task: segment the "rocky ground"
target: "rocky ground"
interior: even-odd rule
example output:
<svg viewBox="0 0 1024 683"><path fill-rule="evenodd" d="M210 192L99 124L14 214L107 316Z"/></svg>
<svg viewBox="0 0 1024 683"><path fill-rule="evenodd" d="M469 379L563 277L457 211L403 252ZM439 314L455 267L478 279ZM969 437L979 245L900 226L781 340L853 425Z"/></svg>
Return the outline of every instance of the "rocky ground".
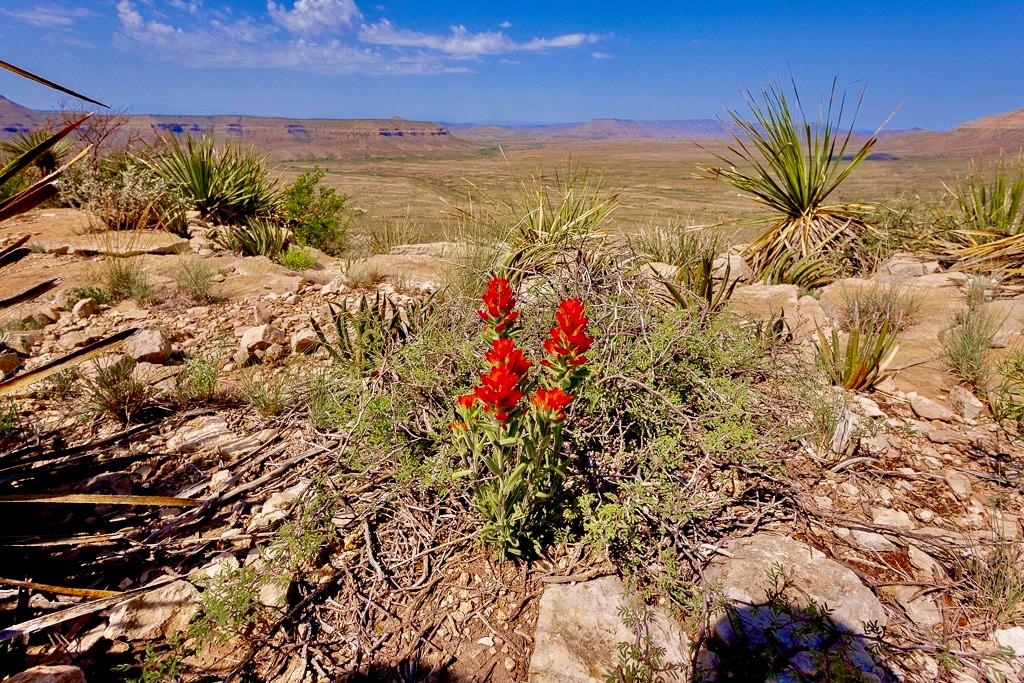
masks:
<svg viewBox="0 0 1024 683"><path fill-rule="evenodd" d="M0 293L6 297L42 279L62 277L60 286L9 316L0 366L5 373L37 367L126 328L140 330L117 351L136 360L136 374L164 396L145 419L127 426L91 415L78 399L37 390L18 400L33 429L0 458L0 476L12 493L71 492L109 497L68 511L35 504L9 535L0 585L6 670L19 682L110 680L104 670L182 632L220 576L252 566L271 577L252 590L271 616L228 640L190 648L185 664L206 680L392 680L600 681L621 662L620 643L661 648L653 680L742 680L743 665L767 652L784 680L836 680L837 662L851 663L863 680L1023 680L1024 627L1019 610L1001 619L992 614L1024 572L999 562L1021 563L1022 455L1014 436L996 424L983 401L960 384L943 359L939 343L953 316L967 305L968 275L945 271L926 254L891 257L870 280L841 280L808 297L792 286L739 285L730 306L737 314L766 318L781 312L795 338L794 353L838 316L846 292L878 282L897 284L920 295L920 315L901 335L891 374L872 391L848 397L825 460L812 447L794 451L780 499L766 498L760 515L719 543L698 548L707 623L682 623L663 602L637 609L610 563L563 545L539 563L494 563L472 541L471 510L393 494L374 471L352 467L361 445L283 413L264 417L240 400L168 409L184 357L213 352L220 360L224 387L331 368L309 321L326 319L326 304L352 307L356 294L383 290L401 304L442 285L456 245L411 245L353 264L321 256L318 269L296 273L268 260L217 252L198 224L191 240L158 233L113 236L88 232L88 218L68 210L43 210L4 225L5 236L29 233L35 253L7 272ZM66 303L67 292L88 284L97 265L111 252L138 254L159 294L151 303ZM329 469L348 472L329 493L342 502L330 511L331 540L313 557L301 554L305 505L325 494L312 485ZM1024 295L1004 286L983 306L999 315L993 355L1005 354L1022 341ZM175 292L174 273L189 253L215 267L219 300L199 305ZM130 494L189 499L157 507L122 506L115 497ZM77 595L25 583L105 587ZM59 551L63 565L46 566L49 553Z"/></svg>

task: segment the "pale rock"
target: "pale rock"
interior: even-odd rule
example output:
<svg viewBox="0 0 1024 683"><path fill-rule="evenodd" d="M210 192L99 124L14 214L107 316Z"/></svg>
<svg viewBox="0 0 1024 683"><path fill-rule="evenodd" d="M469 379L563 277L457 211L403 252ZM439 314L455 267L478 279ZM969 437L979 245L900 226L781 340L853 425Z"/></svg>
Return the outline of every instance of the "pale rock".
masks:
<svg viewBox="0 0 1024 683"><path fill-rule="evenodd" d="M937 602L926 595L922 595L919 588L911 586L896 586L893 595L903 608L910 620L920 627L926 629L934 629L942 624L942 614Z"/></svg>
<svg viewBox="0 0 1024 683"><path fill-rule="evenodd" d="M913 412L922 419L949 422L955 418L955 414L948 408L926 397L920 395L915 392L911 392L906 396L909 398Z"/></svg>
<svg viewBox="0 0 1024 683"><path fill-rule="evenodd" d="M1024 657L1024 627L1018 626L999 630L994 632L992 638L1000 647L1012 650L1015 656L1019 658Z"/></svg>
<svg viewBox="0 0 1024 683"><path fill-rule="evenodd" d="M753 274L751 269L741 255L737 254L730 254L717 257L713 263L713 277L720 279L724 279L726 275L726 269L728 268L729 281L745 282L750 280Z"/></svg>
<svg viewBox="0 0 1024 683"><path fill-rule="evenodd" d="M884 432L879 432L869 437L862 437L859 442L861 448L868 453L872 455L879 455L887 452L890 447L890 442L888 437Z"/></svg>
<svg viewBox="0 0 1024 683"><path fill-rule="evenodd" d="M910 517L906 512L889 508L872 508L872 519L875 524L903 529L913 529L914 525Z"/></svg>
<svg viewBox="0 0 1024 683"><path fill-rule="evenodd" d="M886 552L893 551L897 549L896 545L883 535L872 531L857 529L849 529L849 535L853 542L861 549L866 550L880 552Z"/></svg>
<svg viewBox="0 0 1024 683"><path fill-rule="evenodd" d="M856 497L860 495L860 489L854 484L850 482L842 482L839 486L840 492L849 497Z"/></svg>
<svg viewBox="0 0 1024 683"><path fill-rule="evenodd" d="M253 517L248 527L250 531L262 529L286 518L291 508L309 488L311 484L308 480L301 480L290 488L276 492L269 496L260 509Z"/></svg>
<svg viewBox="0 0 1024 683"><path fill-rule="evenodd" d="M89 328L85 330L68 332L62 335L58 338L58 345L63 349L69 351L76 348L83 347L101 340L105 335L98 328Z"/></svg>
<svg viewBox="0 0 1024 683"><path fill-rule="evenodd" d="M944 480L957 498L962 500L967 499L971 496L973 490L970 477L962 473L953 470L949 470L943 473Z"/></svg>
<svg viewBox="0 0 1024 683"><path fill-rule="evenodd" d="M858 395L855 400L863 416L869 418L880 418L884 419L888 417L875 401L865 396Z"/></svg>
<svg viewBox="0 0 1024 683"><path fill-rule="evenodd" d="M534 647L529 666L529 680L533 683L596 683L605 681L609 673L616 669L618 643L632 642L634 636L622 620L620 612L627 600L622 582L616 577L608 576L573 585L549 585L541 596L534 638ZM676 665L685 670L689 661L689 644L687 635L668 614L656 609L650 612L649 633L654 645L663 649L663 662L668 665Z"/></svg>
<svg viewBox="0 0 1024 683"><path fill-rule="evenodd" d="M86 678L83 672L79 667L70 665L42 665L33 667L6 679L5 683L86 683Z"/></svg>
<svg viewBox="0 0 1024 683"><path fill-rule="evenodd" d="M84 298L76 302L73 307L71 312L74 319L84 319L93 316L99 312L98 302L94 299L90 297Z"/></svg>
<svg viewBox="0 0 1024 683"><path fill-rule="evenodd" d="M929 523L933 521L935 516L934 512L926 508L917 508L914 513L915 518L924 523Z"/></svg>
<svg viewBox="0 0 1024 683"><path fill-rule="evenodd" d="M167 449L172 452L176 451L186 453L206 450L216 451L237 441L239 437L231 431L223 418L216 416L202 416L193 419L181 426L167 441Z"/></svg>
<svg viewBox="0 0 1024 683"><path fill-rule="evenodd" d="M849 407L844 406L838 419L830 441L830 446L832 451L837 454L844 454L849 451L854 442L854 438L857 432L860 419L857 415L850 411Z"/></svg>
<svg viewBox="0 0 1024 683"><path fill-rule="evenodd" d="M794 285L776 285L753 284L737 287L730 301L730 309L739 316L748 316L760 319L769 319L782 315L791 326L796 327L799 322L798 288Z"/></svg>
<svg viewBox="0 0 1024 683"><path fill-rule="evenodd" d="M105 636L111 640L131 641L164 638L183 631L199 610L199 593L192 584L184 580L178 580L132 597L117 604L111 610Z"/></svg>
<svg viewBox="0 0 1024 683"><path fill-rule="evenodd" d="M280 330L268 324L262 324L248 329L243 333L240 343L240 350L251 356L256 350L264 350L273 344L288 344L288 337Z"/></svg>
<svg viewBox="0 0 1024 683"><path fill-rule="evenodd" d="M239 560L233 554L227 553L222 553L212 560L189 575L190 579L202 585L208 584L210 582L225 574L229 574L240 567Z"/></svg>
<svg viewBox="0 0 1024 683"><path fill-rule="evenodd" d="M5 335L3 340L6 345L22 354L29 354L32 348L42 340L42 333L36 330L26 330L24 331L15 331L9 332Z"/></svg>
<svg viewBox="0 0 1024 683"><path fill-rule="evenodd" d="M253 305L253 310L255 323L257 326L269 324L276 318L276 314L272 308L262 301L256 300Z"/></svg>
<svg viewBox="0 0 1024 683"><path fill-rule="evenodd" d="M961 386L957 386L950 390L948 398L948 402L952 409L966 421L971 422L979 419L984 409L984 404L969 390Z"/></svg>
<svg viewBox="0 0 1024 683"><path fill-rule="evenodd" d="M318 347L319 340L313 329L304 329L294 334L291 339L291 348L293 353L298 354L310 353Z"/></svg>
<svg viewBox="0 0 1024 683"><path fill-rule="evenodd" d="M268 608L281 610L287 607L289 603L288 596L292 583L289 577L285 576L278 576L271 578L260 585L259 592L257 599L260 604Z"/></svg>
<svg viewBox="0 0 1024 683"><path fill-rule="evenodd" d="M158 364L166 363L169 359L171 354L171 342L160 329L148 328L140 331L128 339L125 344L125 352L135 360L139 362Z"/></svg>
<svg viewBox="0 0 1024 683"><path fill-rule="evenodd" d="M926 575L929 579L938 577L942 575L941 565L927 553L919 548L915 545L911 544L908 549L909 560L911 564Z"/></svg>

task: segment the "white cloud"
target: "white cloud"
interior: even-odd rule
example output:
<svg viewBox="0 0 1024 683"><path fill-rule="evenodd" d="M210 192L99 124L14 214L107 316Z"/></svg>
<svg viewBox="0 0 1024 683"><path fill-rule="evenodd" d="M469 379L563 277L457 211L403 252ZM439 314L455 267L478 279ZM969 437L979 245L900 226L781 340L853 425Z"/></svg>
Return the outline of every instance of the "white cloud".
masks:
<svg viewBox="0 0 1024 683"><path fill-rule="evenodd" d="M550 48L566 48L599 41L600 37L594 34L575 33L559 35L552 38L535 38L525 42L516 42L501 31L485 31L474 33L461 25L452 26L448 35L429 34L397 28L389 21L385 19L371 25L363 25L358 37L365 43L394 47L412 47L432 50L456 57L472 57L521 51L538 51Z"/></svg>
<svg viewBox="0 0 1024 683"><path fill-rule="evenodd" d="M361 13L353 0L295 0L292 9L288 10L285 2L277 3L272 0L267 1L267 10L272 20L276 23L292 33L307 36L332 34L362 19Z"/></svg>
<svg viewBox="0 0 1024 683"><path fill-rule="evenodd" d="M599 60L606 60L613 59L614 55L610 53L606 52L599 51L591 52L591 58Z"/></svg>
<svg viewBox="0 0 1024 683"><path fill-rule="evenodd" d="M75 24L78 20L93 14L89 9L79 7L73 8L44 4L38 4L33 7L15 10L4 9L0 10L5 14L23 22L42 28L68 28Z"/></svg>
<svg viewBox="0 0 1024 683"><path fill-rule="evenodd" d="M506 20L507 21L502 21L499 25L499 27L506 30L512 27L513 25L511 22Z"/></svg>
<svg viewBox="0 0 1024 683"><path fill-rule="evenodd" d="M600 41L600 35L573 33L516 41L501 30L472 32L462 25L453 26L448 34L433 34L398 28L385 18L371 24L361 24L362 14L354 0L296 0L292 3L267 0L267 12L258 16L237 14L229 4L211 8L200 0L169 0L160 11L148 0L119 0L116 6L121 29L118 41L122 47L146 50L162 60L186 66L248 68L283 68L331 74L428 74L469 72L464 61L520 52L570 48Z"/></svg>

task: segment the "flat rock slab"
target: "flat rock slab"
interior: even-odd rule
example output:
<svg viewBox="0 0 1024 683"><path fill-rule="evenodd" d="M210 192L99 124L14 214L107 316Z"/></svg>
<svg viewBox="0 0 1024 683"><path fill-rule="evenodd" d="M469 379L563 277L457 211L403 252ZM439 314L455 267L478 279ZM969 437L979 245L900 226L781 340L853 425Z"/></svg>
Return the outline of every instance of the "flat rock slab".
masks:
<svg viewBox="0 0 1024 683"><path fill-rule="evenodd" d="M33 667L7 679L6 683L86 683L86 678L80 667L68 665L44 665Z"/></svg>
<svg viewBox="0 0 1024 683"><path fill-rule="evenodd" d="M712 626L713 638L698 656L698 666L708 675L723 680L825 680L821 675L842 670L852 675L867 673L888 681L891 675L876 663L859 636L875 626L883 628L888 619L881 603L850 569L826 557L823 553L792 538L760 533L748 538L735 540L723 546L725 556L713 561L704 574L710 588L718 586L728 605ZM823 608L830 614L828 618L817 616Z"/></svg>
<svg viewBox="0 0 1024 683"><path fill-rule="evenodd" d="M165 638L184 630L199 610L199 592L188 581L178 580L133 597L118 604L111 610L105 636L112 640L132 641Z"/></svg>
<svg viewBox="0 0 1024 683"><path fill-rule="evenodd" d="M188 252L188 240L168 232L156 230L93 233L78 235L69 235L52 238L48 236L41 237L33 244L39 249L47 253L72 254L84 256L111 256L128 257L132 256L180 254Z"/></svg>
<svg viewBox="0 0 1024 683"><path fill-rule="evenodd" d="M541 598L529 673L530 683L603 683L617 665L618 644L634 642L635 635L623 621L620 612L626 599L623 584L617 577L609 576L573 585L553 585L546 588ZM689 663L689 642L685 633L670 616L659 610L649 611L648 632L654 645L664 650L662 660L665 665L677 665L681 681Z"/></svg>

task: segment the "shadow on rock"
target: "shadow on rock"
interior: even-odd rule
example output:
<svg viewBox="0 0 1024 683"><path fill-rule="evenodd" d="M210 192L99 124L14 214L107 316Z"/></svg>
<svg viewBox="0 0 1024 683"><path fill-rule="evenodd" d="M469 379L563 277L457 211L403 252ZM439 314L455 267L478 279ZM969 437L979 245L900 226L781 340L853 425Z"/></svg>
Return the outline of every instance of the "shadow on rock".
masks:
<svg viewBox="0 0 1024 683"><path fill-rule="evenodd" d="M798 606L774 596L765 603L730 606L714 623L694 662L694 681L780 682L883 683L897 680L895 674L876 657L873 650L881 640L873 634L862 634L832 617L827 609L812 602L805 606Z"/></svg>

